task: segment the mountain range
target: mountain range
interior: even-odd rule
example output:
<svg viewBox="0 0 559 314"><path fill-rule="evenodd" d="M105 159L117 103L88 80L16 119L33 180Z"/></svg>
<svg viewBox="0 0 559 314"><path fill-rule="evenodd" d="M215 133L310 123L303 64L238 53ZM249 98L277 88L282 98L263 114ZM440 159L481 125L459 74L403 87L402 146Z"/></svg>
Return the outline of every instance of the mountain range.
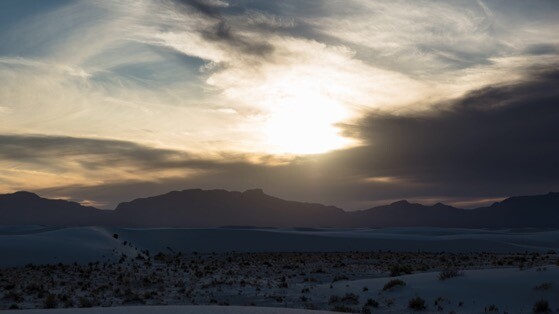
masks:
<svg viewBox="0 0 559 314"><path fill-rule="evenodd" d="M47 199L30 192L20 192L0 195L0 225L31 224L62 226L100 225L130 227L211 227L234 226L275 227L448 227L475 228L513 228L526 227L559 228L559 193L550 193L542 195L511 197L487 207L472 209L462 209L439 203L429 206L401 201L360 211L349 212L336 207L319 204L283 200L266 194L260 188L243 192L216 190L191 189L171 192L162 195L137 199L119 204L115 210L102 210L70 201Z"/></svg>

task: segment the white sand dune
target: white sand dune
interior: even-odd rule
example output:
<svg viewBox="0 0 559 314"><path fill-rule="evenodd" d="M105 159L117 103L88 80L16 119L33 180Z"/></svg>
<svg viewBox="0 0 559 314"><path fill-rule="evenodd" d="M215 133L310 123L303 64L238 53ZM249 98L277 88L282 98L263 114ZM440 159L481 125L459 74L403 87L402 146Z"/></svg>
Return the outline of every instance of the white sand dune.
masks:
<svg viewBox="0 0 559 314"><path fill-rule="evenodd" d="M329 299L332 295L343 296L349 292L358 296L358 303L347 305L357 313L368 299L374 299L380 306L371 309L373 313L412 313L408 308L409 300L416 297L424 299L427 307L422 313L484 313L486 308L493 306L501 313L532 313L533 304L540 300L548 300L551 311L559 311L559 266L547 266L546 267L521 270L517 268L468 270L461 276L442 281L438 279L439 272L431 272L408 275L397 277L407 284L383 292L383 287L391 278L380 278L344 281L321 284L312 289L308 297L314 299ZM130 314L159 313L166 314L215 313L231 314L242 313L264 314L287 313L300 314L325 313L318 311L310 311L281 308L226 306L130 306L124 307L77 309L28 310L8 310L3 313L64 314L76 313L81 314L100 314L123 313ZM548 283L548 289L534 289L544 283Z"/></svg>
<svg viewBox="0 0 559 314"><path fill-rule="evenodd" d="M392 278L380 278L338 282L334 283L332 288L328 285L323 285L313 293L328 296L335 294L356 293L362 301L371 297L381 304L381 308L373 313L410 313L408 306L409 300L415 297L422 297L426 302L428 313L440 313L434 303L438 298L443 298L439 303L444 309L443 313L454 311L458 313L484 313L485 308L495 305L501 313L532 313L533 304L542 299L547 300L552 311L559 311L559 266L549 266L539 269L518 270L518 268L496 269L470 270L465 271L463 276L452 278L442 281L438 279L439 272L421 273L397 277L407 284L402 287L397 287L387 291L382 291L383 286ZM551 288L544 290L534 289L543 283L551 283ZM389 299L395 303L389 307L384 306ZM367 287L368 291L364 292L362 287Z"/></svg>
<svg viewBox="0 0 559 314"><path fill-rule="evenodd" d="M3 257L0 261L0 266L18 266L30 263L38 264L69 263L76 262L83 263L93 261L100 261L113 258L125 252L132 253L132 249L121 245L107 229L98 227L63 228L44 228L24 226L19 229L13 228L0 228L0 249Z"/></svg>
<svg viewBox="0 0 559 314"><path fill-rule="evenodd" d="M43 264L100 261L117 258L122 254L135 256L138 250L148 250L152 252L225 252L229 251L246 252L361 251L390 250L395 251L468 252L472 251L503 252L514 252L559 250L559 230L499 230L424 228L356 229L289 229L217 228L206 229L168 228L137 229L131 228L83 227L58 228L35 226L10 226L0 228L0 247L3 257L0 261L0 267L24 265L28 263ZM119 239L113 239L113 234L119 234ZM123 245L125 241L133 245Z"/></svg>

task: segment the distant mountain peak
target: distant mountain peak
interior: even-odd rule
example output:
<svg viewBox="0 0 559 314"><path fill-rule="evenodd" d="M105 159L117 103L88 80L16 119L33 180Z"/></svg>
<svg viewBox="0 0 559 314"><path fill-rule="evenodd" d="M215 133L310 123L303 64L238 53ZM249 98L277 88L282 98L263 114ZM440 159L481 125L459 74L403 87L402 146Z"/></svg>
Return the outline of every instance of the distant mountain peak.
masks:
<svg viewBox="0 0 559 314"><path fill-rule="evenodd" d="M37 199L41 198L40 196L34 193L26 191L17 191L12 194L12 196L24 198L30 198Z"/></svg>
<svg viewBox="0 0 559 314"><path fill-rule="evenodd" d="M520 209L523 208L529 210L530 208L535 206L539 208L559 208L559 193L551 192L545 194L538 195L516 196L510 197L498 202L493 203L490 207L495 208L500 208L507 207Z"/></svg>
<svg viewBox="0 0 559 314"><path fill-rule="evenodd" d="M250 194L261 195L265 194L263 190L264 189L258 188L254 188L256 189L249 189L242 193L246 194Z"/></svg>
<svg viewBox="0 0 559 314"><path fill-rule="evenodd" d="M10 225L15 224L19 225L28 224L34 224L58 226L93 225L105 224L109 218L109 213L97 209L93 207L84 206L78 203L70 201L58 199L51 199L43 198L36 194L26 191L20 191L13 193L0 195L0 222L5 225Z"/></svg>
<svg viewBox="0 0 559 314"><path fill-rule="evenodd" d="M407 205L411 204L406 200L399 200L401 201L397 201L390 204L390 205L394 206Z"/></svg>
<svg viewBox="0 0 559 314"><path fill-rule="evenodd" d="M177 193L149 197L119 204L114 213L115 220L130 224L145 226L175 226L179 225L192 227L243 226L265 226L280 227L307 226L318 227L347 226L351 224L349 216L341 209L334 207L317 204L289 201L267 195L261 188L247 190L243 192L222 190L187 190Z"/></svg>
<svg viewBox="0 0 559 314"><path fill-rule="evenodd" d="M37 224L63 226L100 224L129 227L214 227L226 225L230 226L305 227L459 227L473 228L550 227L559 227L559 193L550 192L546 194L511 197L487 207L482 207L469 210L462 209L440 203L428 206L403 200L361 211L346 212L337 207L318 204L284 200L267 194L260 188L242 191L211 190L193 189L169 192L165 194L137 199L119 204L115 211L103 211L66 200L56 200L43 198L34 193L23 191L0 195L0 221L4 224Z"/></svg>

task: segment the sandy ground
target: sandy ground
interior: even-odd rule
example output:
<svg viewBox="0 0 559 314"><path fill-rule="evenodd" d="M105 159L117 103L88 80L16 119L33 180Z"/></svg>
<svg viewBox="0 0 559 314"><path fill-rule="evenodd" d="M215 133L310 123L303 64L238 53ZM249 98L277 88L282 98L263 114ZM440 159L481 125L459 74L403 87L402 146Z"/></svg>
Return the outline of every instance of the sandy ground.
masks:
<svg viewBox="0 0 559 314"><path fill-rule="evenodd" d="M135 258L123 257L117 262L81 264L34 265L0 269L0 309L19 308L27 309L58 308L172 305L212 305L310 309L364 313L374 312L389 313L408 313L410 299L421 298L426 312L482 313L489 309L497 309L511 313L530 313L537 300L547 300L550 309L559 309L559 256L555 254L524 253L508 254L484 253L449 253L342 252L338 253L252 253L139 255ZM449 270L456 271L449 279L441 280L440 275ZM386 284L394 280L401 280L402 284L386 289Z"/></svg>
<svg viewBox="0 0 559 314"><path fill-rule="evenodd" d="M2 313L42 314L115 314L119 313L128 314L150 314L154 313L169 314L237 314L243 313L250 314L279 314L283 313L292 314L313 314L328 313L323 311L302 310L298 309L274 308L253 307L223 306L130 306L128 307L98 308L76 309L61 309L39 310L11 310L5 311Z"/></svg>
<svg viewBox="0 0 559 314"><path fill-rule="evenodd" d="M435 272L408 275L397 277L407 284L387 291L382 291L383 286L390 280L384 278L357 280L335 284L333 288L341 293L354 293L362 299L369 297L373 298L382 305L393 301L393 305L380 310L387 313L409 313L408 304L412 298L419 297L426 301L426 312L433 313L448 313L452 311L459 313L483 313L494 306L501 313L532 313L533 305L538 301L543 299L548 301L551 309L559 312L559 266L550 266L545 269L532 269L521 271L517 269L498 269L466 270L462 276L441 281L438 277L439 273ZM365 286L371 291L376 292L376 297L362 291ZM331 293L327 287L323 287L323 290L317 290L325 294ZM538 288L547 283L551 286L546 289Z"/></svg>
<svg viewBox="0 0 559 314"><path fill-rule="evenodd" d="M263 252L322 252L390 250L394 251L463 252L480 251L495 252L544 252L552 250L559 251L559 230L499 230L420 228L358 229L229 229L222 228L202 229L169 228L159 229L143 229L92 227L58 228L35 226L9 226L0 228L0 251L2 255L0 267L19 266L29 263L41 264L46 263L85 263L108 259L117 259L123 254L134 254L133 249L148 250L152 252ZM121 245L125 241L133 244L133 248ZM120 239L114 239L113 234L118 234Z"/></svg>
<svg viewBox="0 0 559 314"><path fill-rule="evenodd" d="M358 313L362 311L369 298L379 303L378 307L369 307L372 313L409 313L414 312L408 308L409 299L420 297L426 301L426 307L421 313L485 313L491 308L499 310L489 313L532 313L534 303L542 299L549 301L550 309L554 312L559 312L559 268L551 266L544 270L533 269L529 270L507 269L475 270L467 271L461 276L441 281L435 272L408 275L397 277L407 285L393 288L383 292L383 287L390 279L384 278L344 281L337 282L331 286L327 284L318 285L308 294L308 298L317 299L324 298L332 300L332 296L338 296L342 299L346 294L354 294L357 301L341 301L335 304L330 304L329 310L341 309ZM320 313L320 311L307 311L282 308L246 307L238 306L129 306L106 308L32 310L8 310L3 313L48 313L52 314L77 313L203 313L261 313L265 314L282 313ZM540 289L543 283L548 283L549 288Z"/></svg>
<svg viewBox="0 0 559 314"><path fill-rule="evenodd" d="M427 228L378 229L130 229L95 227L51 228L37 226L0 227L0 309L20 308L35 313L275 313L283 313L287 308L362 313L411 313L410 302L415 299L423 313L532 313L536 302L545 300L550 313L559 313L559 255L555 250L559 244L559 230L478 230ZM449 269L455 276L440 281L440 275ZM384 286L395 279L403 281L389 289ZM52 310L42 310L47 307L56 307Z"/></svg>

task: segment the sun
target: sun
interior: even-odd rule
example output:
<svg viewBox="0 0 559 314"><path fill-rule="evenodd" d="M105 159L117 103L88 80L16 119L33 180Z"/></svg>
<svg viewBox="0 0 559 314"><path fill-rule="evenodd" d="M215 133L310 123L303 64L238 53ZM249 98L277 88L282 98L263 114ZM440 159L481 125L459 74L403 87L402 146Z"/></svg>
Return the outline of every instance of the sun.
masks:
<svg viewBox="0 0 559 314"><path fill-rule="evenodd" d="M352 145L354 140L341 136L340 131L336 124L348 118L350 113L343 105L323 94L309 91L298 91L276 101L272 107L269 117L266 122L264 133L267 146L273 153L292 154L318 154Z"/></svg>

